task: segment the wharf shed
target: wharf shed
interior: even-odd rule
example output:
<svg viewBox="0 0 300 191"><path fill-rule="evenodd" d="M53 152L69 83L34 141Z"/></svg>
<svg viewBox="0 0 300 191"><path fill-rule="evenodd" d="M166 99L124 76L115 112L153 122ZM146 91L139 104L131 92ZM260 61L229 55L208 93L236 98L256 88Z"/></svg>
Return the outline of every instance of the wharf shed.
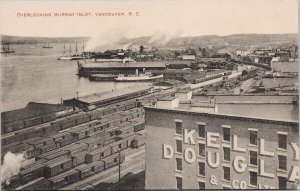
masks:
<svg viewBox="0 0 300 191"><path fill-rule="evenodd" d="M64 100L64 105L71 106L73 106L81 108L85 110L90 110L99 107L107 106L108 105L126 100L135 98L148 94L152 91L153 87L138 86L134 86L132 87L124 88L111 91L103 92L80 97L66 100Z"/></svg>

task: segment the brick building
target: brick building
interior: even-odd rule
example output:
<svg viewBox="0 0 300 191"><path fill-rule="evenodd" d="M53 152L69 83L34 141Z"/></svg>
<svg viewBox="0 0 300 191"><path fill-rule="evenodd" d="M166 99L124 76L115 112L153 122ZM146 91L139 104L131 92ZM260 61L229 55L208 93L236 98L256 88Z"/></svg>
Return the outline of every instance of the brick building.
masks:
<svg viewBox="0 0 300 191"><path fill-rule="evenodd" d="M211 110L195 110L185 104L185 110L179 104L177 108L172 104L173 109L165 108L159 108L160 103L157 103L157 107L146 107L145 123L146 127L146 189L292 189L299 188L299 136L298 121L283 120L273 120L261 117L257 118L224 114L218 114ZM169 99L162 99L165 103Z"/></svg>

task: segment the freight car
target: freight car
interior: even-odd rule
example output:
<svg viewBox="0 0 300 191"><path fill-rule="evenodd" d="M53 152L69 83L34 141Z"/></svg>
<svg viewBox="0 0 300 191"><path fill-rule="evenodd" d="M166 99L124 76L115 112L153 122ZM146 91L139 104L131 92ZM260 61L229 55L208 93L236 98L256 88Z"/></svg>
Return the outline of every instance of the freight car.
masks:
<svg viewBox="0 0 300 191"><path fill-rule="evenodd" d="M131 141L131 147L134 148L138 148L143 145L145 144L145 137L140 135L138 135L135 139Z"/></svg>
<svg viewBox="0 0 300 191"><path fill-rule="evenodd" d="M58 157L65 156L66 156L70 153L69 152L64 150L57 149L49 152L47 152L46 153L36 156L36 159L37 161L43 159L47 159L45 160L49 161Z"/></svg>
<svg viewBox="0 0 300 191"><path fill-rule="evenodd" d="M25 184L37 178L43 177L44 175L45 162L48 160L42 159L41 160L34 162L28 165L27 165L25 169L21 169L21 170L18 175L21 184Z"/></svg>
<svg viewBox="0 0 300 191"><path fill-rule="evenodd" d="M52 160L45 162L44 176L47 178L49 178L61 173L72 168L72 162L71 158L65 156L61 156L61 157L56 158Z"/></svg>
<svg viewBox="0 0 300 191"><path fill-rule="evenodd" d="M69 170L56 176L52 177L48 179L51 183L51 188L53 189L57 189L62 187L66 185L74 183L80 180L80 172L74 169L70 169L72 170Z"/></svg>
<svg viewBox="0 0 300 191"><path fill-rule="evenodd" d="M71 154L70 156L72 160L72 167L75 167L81 164L85 163L86 158L86 154L90 153L88 152L90 151L82 151L82 152L75 154Z"/></svg>
<svg viewBox="0 0 300 191"><path fill-rule="evenodd" d="M105 163L102 161L95 161L95 162L88 164L83 164L75 168L80 174L80 179L82 180L97 173L101 172L105 170Z"/></svg>
<svg viewBox="0 0 300 191"><path fill-rule="evenodd" d="M16 134L18 135L14 135L7 137L1 139L1 144L2 146L17 142L20 142L26 139L26 135L24 134Z"/></svg>
<svg viewBox="0 0 300 191"><path fill-rule="evenodd" d="M117 153L115 154L110 156L103 159L101 160L103 161L105 166L105 170L109 169L110 168L119 164L120 163L118 162L123 163L124 160L125 162L125 156L124 154L120 154L120 158L119 159L119 154Z"/></svg>
<svg viewBox="0 0 300 191"><path fill-rule="evenodd" d="M85 161L88 165L88 163L92 163L103 158L110 156L112 153L112 152L111 148L107 147L101 147L91 152L86 154L85 159Z"/></svg>

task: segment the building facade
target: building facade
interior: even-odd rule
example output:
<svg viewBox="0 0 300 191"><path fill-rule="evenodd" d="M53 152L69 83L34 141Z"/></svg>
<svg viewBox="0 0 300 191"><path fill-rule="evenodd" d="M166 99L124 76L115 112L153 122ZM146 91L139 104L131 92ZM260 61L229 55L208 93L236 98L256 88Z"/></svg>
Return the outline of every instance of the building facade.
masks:
<svg viewBox="0 0 300 191"><path fill-rule="evenodd" d="M146 131L146 189L294 189L299 188L299 130L297 121L279 121L211 113L197 112L175 109L163 109L156 107L146 107L145 123Z"/></svg>

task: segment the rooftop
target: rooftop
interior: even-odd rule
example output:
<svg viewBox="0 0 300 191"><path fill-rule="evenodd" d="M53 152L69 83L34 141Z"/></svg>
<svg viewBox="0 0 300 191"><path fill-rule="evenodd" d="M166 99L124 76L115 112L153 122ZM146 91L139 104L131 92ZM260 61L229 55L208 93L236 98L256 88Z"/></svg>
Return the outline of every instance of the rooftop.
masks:
<svg viewBox="0 0 300 191"><path fill-rule="evenodd" d="M180 108L176 109L171 109L152 107L144 107L146 111L147 110L154 110L152 111L159 110L164 111L170 113L170 114L174 112L175 113L184 113L193 115L197 115L212 116L216 118L238 118L241 120L245 120L250 121L254 120L267 122L272 123L287 123L298 126L299 122L298 120L292 120L273 118L256 117L239 115L226 114L222 113L223 114L217 113L208 113L193 111L185 109Z"/></svg>
<svg viewBox="0 0 300 191"><path fill-rule="evenodd" d="M195 98L190 101L192 102L185 102L179 103L179 105L173 109L170 108L170 110L178 111L182 111L200 113L211 113L208 109L207 112L199 111L199 107L205 109L213 108L216 106L218 107L217 111L214 115L231 116L248 118L263 119L268 120L287 121L298 122L299 118L299 112L298 105L293 105L290 101L290 103L287 102L284 104L279 101L282 99L280 96L267 96L258 103L254 101L243 101L243 96L226 96L226 98L217 98L216 103L218 104L215 104L210 101L203 101L195 99ZM173 97L162 100L165 101L171 101L176 97ZM156 108L161 109L157 107L157 105Z"/></svg>
<svg viewBox="0 0 300 191"><path fill-rule="evenodd" d="M23 120L21 119L31 118L37 116L48 114L53 114L56 112L62 111L67 109L69 107L64 106L60 104L54 104L42 103L30 102L23 108L10 111L2 112L1 115L1 119L3 122L10 121Z"/></svg>
<svg viewBox="0 0 300 191"><path fill-rule="evenodd" d="M90 62L82 65L83 68L141 68L146 67L150 68L161 67L166 67L166 62L129 62L125 63L119 62L104 62L98 63L94 62Z"/></svg>
<svg viewBox="0 0 300 191"><path fill-rule="evenodd" d="M90 103L92 103L97 102L103 100L105 100L111 98L120 96L137 92L141 91L145 91L151 88L151 87L143 85L138 85L140 86L131 86L126 88L118 89L111 91L97 93L81 97L80 97L77 99L83 102Z"/></svg>
<svg viewBox="0 0 300 191"><path fill-rule="evenodd" d="M158 101L171 101L177 98L175 97L170 96L166 96L164 97L158 98Z"/></svg>

